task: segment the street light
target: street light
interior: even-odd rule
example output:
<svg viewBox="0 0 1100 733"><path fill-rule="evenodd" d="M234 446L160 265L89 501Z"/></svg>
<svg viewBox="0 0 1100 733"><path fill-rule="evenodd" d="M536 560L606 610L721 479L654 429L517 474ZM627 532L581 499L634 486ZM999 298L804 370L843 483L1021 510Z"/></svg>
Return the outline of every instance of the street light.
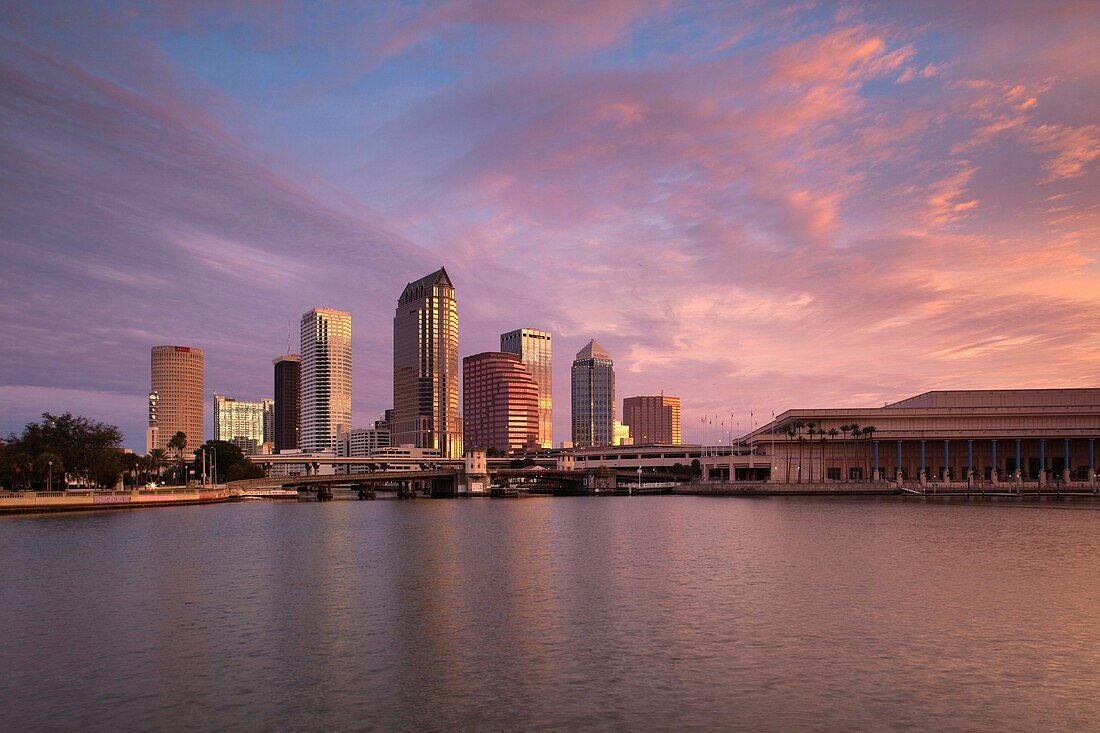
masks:
<svg viewBox="0 0 1100 733"><path fill-rule="evenodd" d="M52 483L52 463L53 463L52 459L48 459L47 462L48 464L49 486L48 490L51 491L53 490Z"/></svg>

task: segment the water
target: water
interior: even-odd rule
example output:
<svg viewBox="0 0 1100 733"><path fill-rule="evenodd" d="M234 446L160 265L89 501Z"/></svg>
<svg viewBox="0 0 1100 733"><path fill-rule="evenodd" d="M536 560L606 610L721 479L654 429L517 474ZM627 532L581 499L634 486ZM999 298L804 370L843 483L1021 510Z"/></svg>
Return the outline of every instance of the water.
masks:
<svg viewBox="0 0 1100 733"><path fill-rule="evenodd" d="M576 730L908 730L1084 730L1100 724L1100 506L1058 504L932 503L895 499L621 498L233 504L0 519L0 730Z"/></svg>

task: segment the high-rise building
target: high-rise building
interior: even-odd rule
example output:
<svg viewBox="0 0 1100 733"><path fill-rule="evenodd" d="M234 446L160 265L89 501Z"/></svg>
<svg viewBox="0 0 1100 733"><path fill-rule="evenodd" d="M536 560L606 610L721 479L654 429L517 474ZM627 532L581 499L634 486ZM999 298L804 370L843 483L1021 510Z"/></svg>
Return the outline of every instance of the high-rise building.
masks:
<svg viewBox="0 0 1100 733"><path fill-rule="evenodd" d="M300 382L300 356L296 354L287 354L273 360L274 370L274 392L273 435L274 451L293 451L299 448Z"/></svg>
<svg viewBox="0 0 1100 733"><path fill-rule="evenodd" d="M463 404L465 445L472 449L509 451L538 445L539 429L539 385L526 368L517 354L504 352L485 352L463 358Z"/></svg>
<svg viewBox="0 0 1100 733"><path fill-rule="evenodd" d="M274 401L270 399L258 401L241 401L214 393L214 439L229 442L239 446L247 454L254 454L260 452L260 446L267 441L266 432L271 423Z"/></svg>
<svg viewBox="0 0 1100 733"><path fill-rule="evenodd" d="M612 425L612 446L625 446L635 444L631 435L631 431L629 426L615 419Z"/></svg>
<svg viewBox="0 0 1100 733"><path fill-rule="evenodd" d="M149 396L149 417L146 445L147 452L156 449L167 450L167 444L176 432L183 432L187 438L184 454L188 458L204 441L204 406L203 402L204 378L204 355L202 350L186 346L162 345L151 348L151 386Z"/></svg>
<svg viewBox="0 0 1100 733"><path fill-rule="evenodd" d="M418 280L408 283L399 298L394 319L394 410L391 428L391 446L410 446L441 451L443 457L461 457L463 452L462 423L459 412L458 316L454 287L443 268Z"/></svg>
<svg viewBox="0 0 1100 733"><path fill-rule="evenodd" d="M338 433L351 427L352 326L350 313L326 308L315 308L301 316L300 390L300 420L299 447L304 452L335 451Z"/></svg>
<svg viewBox="0 0 1100 733"><path fill-rule="evenodd" d="M593 340L577 354L572 366L571 404L572 440L575 447L605 446L612 445L614 439L613 424L615 420L615 374L611 355Z"/></svg>
<svg viewBox="0 0 1100 733"><path fill-rule="evenodd" d="M369 457L381 450L390 447L388 422L384 418L375 421L373 428L352 429L341 433L338 438L337 449L337 457ZM371 466L356 465L346 466L339 466L335 467L337 473L363 473L372 470Z"/></svg>
<svg viewBox="0 0 1100 733"><path fill-rule="evenodd" d="M539 419L538 444L542 447L549 448L553 447L552 422L552 353L551 334L545 331L525 328L511 331L500 335L501 351L517 354L531 376L536 380L539 390Z"/></svg>
<svg viewBox="0 0 1100 733"><path fill-rule="evenodd" d="M629 426L634 445L680 445L682 441L680 398L662 395L652 396L637 396L624 399L623 423Z"/></svg>

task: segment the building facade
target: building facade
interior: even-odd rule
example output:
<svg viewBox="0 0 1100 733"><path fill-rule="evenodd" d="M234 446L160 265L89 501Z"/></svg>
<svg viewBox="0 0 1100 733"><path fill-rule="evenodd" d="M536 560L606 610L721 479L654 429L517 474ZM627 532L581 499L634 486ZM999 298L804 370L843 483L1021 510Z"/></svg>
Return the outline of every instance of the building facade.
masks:
<svg viewBox="0 0 1100 733"><path fill-rule="evenodd" d="M769 478L780 482L895 480L910 482L1047 482L1096 481L1096 439L1100 437L1100 388L1074 389L970 390L928 392L878 408L791 409L743 437L730 454L703 458L707 476L733 480Z"/></svg>
<svg viewBox="0 0 1100 733"><path fill-rule="evenodd" d="M440 451L443 457L461 457L463 452L462 421L459 414L458 314L454 287L443 268L421 279L407 284L398 301L394 319L394 410L391 428L391 445L413 447Z"/></svg>
<svg viewBox="0 0 1100 733"><path fill-rule="evenodd" d="M266 399L259 401L241 401L214 393L214 439L232 443L238 446L248 455L253 455L261 452L261 446L268 442L268 434L273 420L274 400Z"/></svg>
<svg viewBox="0 0 1100 733"><path fill-rule="evenodd" d="M149 397L149 415L146 444L146 452L156 449L167 450L167 444L176 432L183 432L187 439L184 455L189 457L204 441L204 355L201 349L186 346L162 345L151 348L151 381Z"/></svg>
<svg viewBox="0 0 1100 733"><path fill-rule="evenodd" d="M634 445L680 445L682 441L680 398L663 395L629 397L624 399L623 423L629 426Z"/></svg>
<svg viewBox="0 0 1100 733"><path fill-rule="evenodd" d="M575 448L613 445L614 437L613 424L615 420L615 372L611 355L593 340L577 354L572 366L571 378L571 407L572 441Z"/></svg>
<svg viewBox="0 0 1100 733"><path fill-rule="evenodd" d="M528 371L518 354L504 352L485 352L463 358L463 404L465 445L472 450L496 450L506 452L539 445L539 384Z"/></svg>
<svg viewBox="0 0 1100 733"><path fill-rule="evenodd" d="M518 355L529 373L535 380L539 389L539 421L538 442L541 447L549 448L553 446L553 436L552 415L553 411L552 386L552 352L551 333L541 330L525 328L511 331L500 335L501 351Z"/></svg>
<svg viewBox="0 0 1100 733"><path fill-rule="evenodd" d="M314 308L301 317L300 384L299 390L300 420L299 448L305 452L335 451L339 431L350 429L351 424L352 326L350 313L326 308Z"/></svg>
<svg viewBox="0 0 1100 733"><path fill-rule="evenodd" d="M274 399L275 405L273 413L272 440L275 452L284 451L293 451L299 449L300 389L300 356L296 354L287 354L273 360L274 372Z"/></svg>

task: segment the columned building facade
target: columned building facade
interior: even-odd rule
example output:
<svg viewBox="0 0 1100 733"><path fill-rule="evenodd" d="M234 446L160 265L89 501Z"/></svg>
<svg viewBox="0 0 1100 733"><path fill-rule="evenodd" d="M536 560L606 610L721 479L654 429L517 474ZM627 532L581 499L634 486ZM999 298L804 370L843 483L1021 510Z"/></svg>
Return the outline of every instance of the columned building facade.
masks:
<svg viewBox="0 0 1100 733"><path fill-rule="evenodd" d="M615 402L615 376L613 360L610 354L593 340L576 355L571 372L571 406L572 442L577 448L612 445L614 440Z"/></svg>
<svg viewBox="0 0 1100 733"><path fill-rule="evenodd" d="M500 336L501 351L516 354L538 386L539 417L538 422L538 442L541 447L548 448L553 446L552 414L553 410L552 387L552 351L551 334L545 331L529 328L522 328L505 333Z"/></svg>
<svg viewBox="0 0 1100 733"><path fill-rule="evenodd" d="M788 410L741 439L732 453L703 459L712 478L767 478L782 482L882 480L925 483L1022 482L1039 483L1096 482L1096 443L1100 435L1100 388L1073 389L967 390L928 392L878 408Z"/></svg>
<svg viewBox="0 0 1100 733"><path fill-rule="evenodd" d="M169 441L176 432L183 432L186 437L185 457L190 457L204 441L204 355L202 350L190 346L162 345L151 348L151 376L146 451L157 449L166 450Z"/></svg>
<svg viewBox="0 0 1100 733"><path fill-rule="evenodd" d="M623 423L629 427L634 445L680 445L682 441L680 398L663 395L629 397L624 399Z"/></svg>
<svg viewBox="0 0 1100 733"><path fill-rule="evenodd" d="M391 446L407 446L439 451L443 457L457 458L463 455L462 419L459 414L458 314L454 288L445 270L441 269L418 280L408 283L399 298L394 319L394 398Z"/></svg>
<svg viewBox="0 0 1100 733"><path fill-rule="evenodd" d="M352 326L350 313L326 308L314 308L301 317L300 385L299 390L300 420L300 450L307 452L335 451L338 433L351 427Z"/></svg>
<svg viewBox="0 0 1100 733"><path fill-rule="evenodd" d="M300 356L296 354L287 354L273 360L274 372L274 385L273 442L275 452L284 451L296 451L299 445L300 385Z"/></svg>
<svg viewBox="0 0 1100 733"><path fill-rule="evenodd" d="M464 444L471 449L479 450L493 449L506 452L539 445L539 385L516 354L504 352L485 352L463 358L463 386Z"/></svg>

